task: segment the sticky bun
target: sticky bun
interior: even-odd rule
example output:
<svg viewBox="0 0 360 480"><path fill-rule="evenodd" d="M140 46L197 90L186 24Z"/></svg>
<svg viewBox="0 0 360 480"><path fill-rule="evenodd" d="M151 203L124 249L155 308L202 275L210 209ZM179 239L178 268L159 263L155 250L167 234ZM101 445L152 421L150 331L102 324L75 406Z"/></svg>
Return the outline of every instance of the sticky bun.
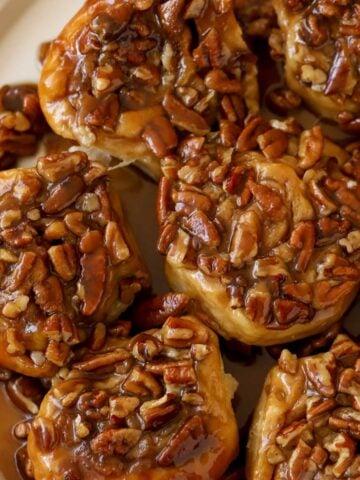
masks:
<svg viewBox="0 0 360 480"><path fill-rule="evenodd" d="M1 287L0 310L0 367L8 368L31 376L51 376L57 368L65 365L71 357L72 347L79 344L91 335L93 329L105 329L104 323L113 321L133 300L135 294L143 287L149 284L148 274L121 212L120 202L102 164L89 161L87 155L82 152L52 154L39 158L36 168L7 170L0 173L1 192L0 197L0 277Z"/></svg>
<svg viewBox="0 0 360 480"><path fill-rule="evenodd" d="M302 131L298 123L290 119L283 122L253 117L232 144L229 137L220 132L217 138L190 136L181 143L175 156L167 156L162 161L163 177L159 186L158 203L158 219L160 226L158 250L166 256L166 273L171 286L198 299L211 320L211 326L221 335L255 345L269 345L293 341L322 331L339 320L357 293L359 285L360 209L360 153L358 144L350 144L346 150L329 141L318 126Z"/></svg>
<svg viewBox="0 0 360 480"><path fill-rule="evenodd" d="M231 402L237 382L224 372L216 335L191 314L178 317L169 317L161 328L149 330L130 338L110 338L100 351L85 351L75 362L66 379L56 384L45 397L33 422L28 441L28 452L36 480L85 479L153 480L180 479L220 479L237 452L238 446L237 426Z"/></svg>
<svg viewBox="0 0 360 480"><path fill-rule="evenodd" d="M289 87L306 101L309 107L322 117L334 120L351 133L360 133L360 62L360 6L358 0L343 0L339 1L323 0L275 0L274 5L282 33L283 51L285 59L285 76ZM278 44L276 32L272 44Z"/></svg>
<svg viewBox="0 0 360 480"><path fill-rule="evenodd" d="M231 2L214 0L137 0L127 1L88 0L50 47L44 66L39 89L42 108L50 125L61 136L76 139L81 145L98 147L127 162L137 161L156 178L160 175L159 159L176 147L181 132L204 135L220 122L235 122L242 124L247 115L257 113L258 99L255 58L249 51L243 39L241 29L235 18Z"/></svg>
<svg viewBox="0 0 360 480"><path fill-rule="evenodd" d="M359 392L360 384L359 375L360 345L341 333L327 352L298 359L287 350L283 350L277 366L272 369L267 377L261 397L255 413L249 439L247 465L247 480L328 479L340 479L347 480L358 478L360 469L359 443Z"/></svg>

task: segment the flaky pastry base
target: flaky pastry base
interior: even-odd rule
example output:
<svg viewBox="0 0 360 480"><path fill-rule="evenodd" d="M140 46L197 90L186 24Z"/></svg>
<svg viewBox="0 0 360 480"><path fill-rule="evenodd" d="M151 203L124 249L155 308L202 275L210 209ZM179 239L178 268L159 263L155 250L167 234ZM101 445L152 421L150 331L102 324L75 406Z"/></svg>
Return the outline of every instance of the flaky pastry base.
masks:
<svg viewBox="0 0 360 480"><path fill-rule="evenodd" d="M349 307L357 294L357 290L353 289L350 296L341 298L336 305L317 313L310 323L292 325L284 330L270 330L263 325L254 323L244 310L239 308L235 309L231 308L225 286L218 279L209 277L201 272L185 268L175 262L168 256L166 260L165 269L166 276L170 285L174 290L184 292L199 301L203 310L207 313L207 323L220 335L228 339L235 339L251 345L268 346L298 340L321 332L331 325L339 320Z"/></svg>

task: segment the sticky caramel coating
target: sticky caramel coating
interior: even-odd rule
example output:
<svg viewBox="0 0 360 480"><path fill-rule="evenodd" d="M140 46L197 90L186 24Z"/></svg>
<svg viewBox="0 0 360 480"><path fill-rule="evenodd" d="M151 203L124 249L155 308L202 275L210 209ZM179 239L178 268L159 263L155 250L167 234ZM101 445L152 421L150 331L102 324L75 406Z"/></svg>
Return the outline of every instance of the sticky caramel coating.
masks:
<svg viewBox="0 0 360 480"><path fill-rule="evenodd" d="M34 155L38 147L38 142L44 133L46 133L49 129L40 107L37 89L38 86L31 84L7 85L0 88L0 170L11 168L19 157Z"/></svg>
<svg viewBox="0 0 360 480"><path fill-rule="evenodd" d="M159 159L176 147L181 132L205 134L221 121L243 123L244 119L258 110L258 98L255 59L244 42L241 29L235 18L231 3L208 0L170 0L166 1L156 0L124 1L88 0L50 47L44 66L39 89L42 108L53 130L62 136L74 139L86 146L94 145L127 162L138 161L141 166L154 177L160 177Z"/></svg>
<svg viewBox="0 0 360 480"><path fill-rule="evenodd" d="M322 331L341 318L358 291L360 273L359 269L360 227L358 212L360 201L359 171L360 161L358 144L351 145L345 150L326 139L318 126L302 131L297 123L290 119L284 122L265 120L258 116L250 121L230 147L221 134L210 143L205 137L190 137L181 143L176 156L166 157L162 162L164 176L159 186L158 211L160 230L158 250L166 256L166 271L171 287L198 299L209 316L212 327L225 338L234 338L249 344L270 345L296 340Z"/></svg>
<svg viewBox="0 0 360 480"><path fill-rule="evenodd" d="M351 133L360 133L360 79L359 75L360 29L360 6L356 0L346 0L339 2L334 2L327 0L275 0L274 5L283 35L285 62L285 76L289 87L303 98L311 109L321 116L336 121L345 129Z"/></svg>
<svg viewBox="0 0 360 480"><path fill-rule="evenodd" d="M277 366L271 370L266 380L261 397L255 412L249 438L247 462L247 479L252 480L278 480L308 476L315 479L332 478L340 478L346 480L357 477L360 459L358 452L359 432L359 370L360 348L358 343L353 341L347 335L339 334L328 352L299 359L287 350L283 350Z"/></svg>
<svg viewBox="0 0 360 480"><path fill-rule="evenodd" d="M38 160L36 168L10 170L0 173L1 190L0 197L0 234L1 240L0 257L1 287L0 310L0 366L31 376L50 376L69 361L73 347L81 343L91 335L95 325L97 330L105 329L105 323L112 323L132 302L135 294L149 283L149 277L132 236L122 215L119 199L113 190L104 166L90 161L83 152L74 152L49 155Z"/></svg>
<svg viewBox="0 0 360 480"><path fill-rule="evenodd" d="M102 351L87 353L74 364L68 378L51 389L44 399L36 416L28 440L28 451L36 480L63 479L65 475L79 480L91 477L95 480L110 478L117 480L158 480L173 479L194 480L200 477L212 480L220 478L236 455L238 447L238 435L235 417L231 405L231 398L234 392L234 380L224 372L216 335L191 314L180 317L169 317L161 329L144 332L131 339L110 339Z"/></svg>

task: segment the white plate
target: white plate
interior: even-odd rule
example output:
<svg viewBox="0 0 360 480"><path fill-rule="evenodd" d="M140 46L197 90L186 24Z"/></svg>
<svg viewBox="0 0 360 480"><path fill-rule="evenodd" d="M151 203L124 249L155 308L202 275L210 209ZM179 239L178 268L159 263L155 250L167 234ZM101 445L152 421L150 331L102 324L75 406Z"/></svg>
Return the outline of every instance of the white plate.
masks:
<svg viewBox="0 0 360 480"><path fill-rule="evenodd" d="M36 82L39 76L39 66L37 60L37 51L41 42L52 40L82 4L82 0L0 0L0 85L7 83ZM163 260L156 252L156 244L157 228L155 216L156 185L135 174L133 170L127 170L121 177L127 176L127 181L121 180L122 199L130 222L134 230L151 272L155 291L160 294L166 291L167 287L163 272ZM238 380L240 384L236 406L240 427L244 424L255 405L266 374L273 362L265 351L251 368L225 360L226 367ZM0 480L19 480L14 461L14 452L21 444L14 440L11 433L15 420L21 418L21 413L11 406L3 392L0 384ZM347 323L355 324L357 314L353 308ZM358 313L360 305L356 309Z"/></svg>

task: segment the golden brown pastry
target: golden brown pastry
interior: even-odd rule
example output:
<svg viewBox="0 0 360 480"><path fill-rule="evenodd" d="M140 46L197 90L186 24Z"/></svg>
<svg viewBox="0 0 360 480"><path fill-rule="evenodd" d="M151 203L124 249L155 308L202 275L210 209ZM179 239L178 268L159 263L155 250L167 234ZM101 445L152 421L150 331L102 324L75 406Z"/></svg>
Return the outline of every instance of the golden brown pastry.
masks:
<svg viewBox="0 0 360 480"><path fill-rule="evenodd" d="M214 0L134 0L130 1L88 0L50 47L40 82L40 100L46 117L55 132L67 138L72 138L86 146L96 146L127 162L139 161L142 167L156 177L160 174L159 159L177 146L179 131L203 135L220 122L224 123L235 122L242 124L245 118L258 110L258 98L255 59L246 46L230 2Z"/></svg>
<svg viewBox="0 0 360 480"><path fill-rule="evenodd" d="M360 62L360 6L358 0L343 0L339 1L321 0L275 0L273 3L278 16L278 21L283 34L285 63L285 75L288 86L305 100L310 108L322 117L334 120L351 133L360 133Z"/></svg>
<svg viewBox="0 0 360 480"><path fill-rule="evenodd" d="M338 320L351 303L359 288L360 209L360 153L358 144L353 145L346 151L325 138L319 125L300 133L298 124L290 119L284 122L270 121L255 116L244 128L232 148L222 145L224 138L220 135L209 143L205 137L189 137L181 143L177 155L164 158L162 164L164 175L159 187L158 204L158 218L161 227L158 248L166 257L166 271L171 287L198 299L209 316L211 325L220 335L256 345L269 345L293 341L322 331Z"/></svg>
<svg viewBox="0 0 360 480"><path fill-rule="evenodd" d="M36 480L85 479L99 480L110 478L114 480L176 480L219 479L236 455L238 447L238 432L231 404L235 381L224 372L216 335L191 314L180 317L169 317L161 329L141 333L130 339L110 339L101 351L89 352L74 364L68 378L51 389L42 402L39 413L35 418L28 440L28 451Z"/></svg>
<svg viewBox="0 0 360 480"><path fill-rule="evenodd" d="M287 350L283 351L277 366L272 369L267 377L261 397L255 412L248 445L247 480L294 480L307 479L311 480L334 479L350 480L359 478L360 466L359 443L359 392L360 380L359 376L360 346L345 335L338 335L329 351L320 354L299 359Z"/></svg>
<svg viewBox="0 0 360 480"><path fill-rule="evenodd" d="M115 320L133 300L135 294L149 283L148 275L133 238L123 218L118 197L109 183L105 167L95 162L91 163L83 152L48 155L38 160L36 168L9 170L0 173L0 273L1 290L0 301L0 366L31 376L49 376L70 360L72 348L90 335L95 324L98 333L105 329L104 324Z"/></svg>
<svg viewBox="0 0 360 480"><path fill-rule="evenodd" d="M12 167L18 157L32 155L36 153L38 146L38 141L44 133L49 130L40 107L37 89L37 85L28 84L10 85L3 86L0 90L0 170Z"/></svg>

